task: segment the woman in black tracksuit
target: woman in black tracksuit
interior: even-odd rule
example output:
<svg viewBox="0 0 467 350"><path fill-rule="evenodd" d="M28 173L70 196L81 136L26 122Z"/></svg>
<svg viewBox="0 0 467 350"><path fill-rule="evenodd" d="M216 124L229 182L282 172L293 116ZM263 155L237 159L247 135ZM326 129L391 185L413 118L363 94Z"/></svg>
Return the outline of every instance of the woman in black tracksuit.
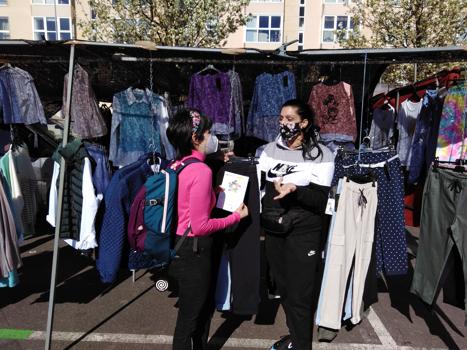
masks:
<svg viewBox="0 0 467 350"><path fill-rule="evenodd" d="M313 288L315 288L317 264L321 256L321 247L324 222L324 214L334 170L334 156L330 150L317 142L317 130L313 123L313 113L308 105L299 100L292 100L285 103L282 107L279 120L280 126L280 134L277 139L266 146L260 157L259 166L265 179L263 190L261 222L266 235L266 256L275 282L277 286L285 313L290 335L283 338L274 344L271 349L284 349L307 350L311 349L313 320Z"/></svg>

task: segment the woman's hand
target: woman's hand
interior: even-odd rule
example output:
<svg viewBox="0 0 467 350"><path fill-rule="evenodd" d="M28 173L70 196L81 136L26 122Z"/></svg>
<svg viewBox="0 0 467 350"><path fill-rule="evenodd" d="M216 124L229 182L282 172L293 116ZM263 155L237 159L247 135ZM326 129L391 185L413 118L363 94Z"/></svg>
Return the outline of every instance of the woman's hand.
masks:
<svg viewBox="0 0 467 350"><path fill-rule="evenodd" d="M236 209L235 213L236 211L240 216L241 220L242 219L248 216L249 214L247 206L243 203Z"/></svg>
<svg viewBox="0 0 467 350"><path fill-rule="evenodd" d="M279 194L275 197L274 196L274 200L278 200L283 198L290 193L295 192L297 188L295 184L289 183L282 183L282 178L278 179L280 180L274 181L274 185L276 190Z"/></svg>
<svg viewBox="0 0 467 350"><path fill-rule="evenodd" d="M228 162L230 159L230 157L234 157L235 155L233 151L227 151L229 152L225 152L224 155L224 162Z"/></svg>
<svg viewBox="0 0 467 350"><path fill-rule="evenodd" d="M214 190L216 195L218 195L222 192L224 192L224 188L220 186L217 186Z"/></svg>

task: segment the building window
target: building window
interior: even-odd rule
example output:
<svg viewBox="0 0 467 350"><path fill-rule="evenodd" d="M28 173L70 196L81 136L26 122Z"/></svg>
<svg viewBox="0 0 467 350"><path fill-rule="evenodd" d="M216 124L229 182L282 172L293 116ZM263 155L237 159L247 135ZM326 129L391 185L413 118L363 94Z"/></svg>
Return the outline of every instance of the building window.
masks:
<svg viewBox="0 0 467 350"><path fill-rule="evenodd" d="M300 0L299 11L299 37L298 50L303 50L304 34L305 11L305 0Z"/></svg>
<svg viewBox="0 0 467 350"><path fill-rule="evenodd" d="M32 0L32 4L38 4L53 5L54 4L54 0ZM70 1L71 0L55 0L55 3L59 5L69 5Z"/></svg>
<svg viewBox="0 0 467 350"><path fill-rule="evenodd" d="M9 22L9 21L8 17L0 17L0 39L10 39Z"/></svg>
<svg viewBox="0 0 467 350"><path fill-rule="evenodd" d="M70 18L59 18L59 39L62 40L70 40L72 36L71 35L71 23Z"/></svg>
<svg viewBox="0 0 467 350"><path fill-rule="evenodd" d="M34 29L34 40L47 40L51 41L56 40L67 40L71 39L71 23L70 18L58 18L58 29L54 17L33 17Z"/></svg>
<svg viewBox="0 0 467 350"><path fill-rule="evenodd" d="M338 30L345 30L346 32L345 37L348 38L349 31L353 30L353 22L352 17L348 16L325 16L323 23L323 30L322 43L333 43L337 41L337 37L336 32Z"/></svg>
<svg viewBox="0 0 467 350"><path fill-rule="evenodd" d="M259 16L251 16L248 21L246 27L246 42L256 42L260 43L277 42L281 42L281 34L282 16L265 16L261 15Z"/></svg>
<svg viewBox="0 0 467 350"><path fill-rule="evenodd" d="M8 4L7 0L0 0L0 6L6 6Z"/></svg>

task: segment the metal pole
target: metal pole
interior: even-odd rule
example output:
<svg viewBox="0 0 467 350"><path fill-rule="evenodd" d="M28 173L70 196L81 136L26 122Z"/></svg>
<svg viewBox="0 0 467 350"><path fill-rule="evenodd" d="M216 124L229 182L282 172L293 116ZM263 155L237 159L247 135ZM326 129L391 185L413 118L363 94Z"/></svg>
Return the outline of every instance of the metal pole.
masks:
<svg viewBox="0 0 467 350"><path fill-rule="evenodd" d="M361 157L361 150L363 127L363 119L364 107L365 95L366 81L367 61L367 54L365 51L364 60L364 66L363 77L362 92L361 107L360 120L359 141L359 147L358 160L360 163Z"/></svg>
<svg viewBox="0 0 467 350"><path fill-rule="evenodd" d="M58 263L59 237L61 225L61 220L63 197L65 174L65 161L62 156L60 163L59 185L57 203L57 208L55 226L55 232L53 256L50 289L48 309L47 329L46 334L45 350L50 350L51 346L54 312L55 300L56 275ZM68 76L67 87L67 92L65 110L65 122L64 126L62 146L65 147L68 142L68 137L70 125L70 119L71 101L74 72L75 45L71 45Z"/></svg>
<svg viewBox="0 0 467 350"><path fill-rule="evenodd" d="M57 1L59 0L54 0L54 7L55 25L55 30L56 36L55 40L60 40L59 35L59 23L57 21L58 18L57 13ZM45 28L47 31L47 23L45 23ZM47 38L45 38L49 40L51 39Z"/></svg>

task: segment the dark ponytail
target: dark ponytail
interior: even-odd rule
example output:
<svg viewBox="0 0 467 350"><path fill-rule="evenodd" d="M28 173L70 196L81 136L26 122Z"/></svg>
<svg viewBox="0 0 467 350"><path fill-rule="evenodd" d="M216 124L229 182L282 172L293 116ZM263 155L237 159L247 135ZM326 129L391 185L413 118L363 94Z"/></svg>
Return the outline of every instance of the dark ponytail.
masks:
<svg viewBox="0 0 467 350"><path fill-rule="evenodd" d="M314 125L314 113L310 106L302 101L298 99L293 99L286 102L282 105L282 108L287 107L292 107L296 108L296 113L300 116L302 120L307 119L309 124L302 130L303 134L302 149L303 158L306 160L315 160L319 157L324 155L318 143L317 136L320 128ZM313 157L312 152L315 147L317 150L317 155Z"/></svg>

